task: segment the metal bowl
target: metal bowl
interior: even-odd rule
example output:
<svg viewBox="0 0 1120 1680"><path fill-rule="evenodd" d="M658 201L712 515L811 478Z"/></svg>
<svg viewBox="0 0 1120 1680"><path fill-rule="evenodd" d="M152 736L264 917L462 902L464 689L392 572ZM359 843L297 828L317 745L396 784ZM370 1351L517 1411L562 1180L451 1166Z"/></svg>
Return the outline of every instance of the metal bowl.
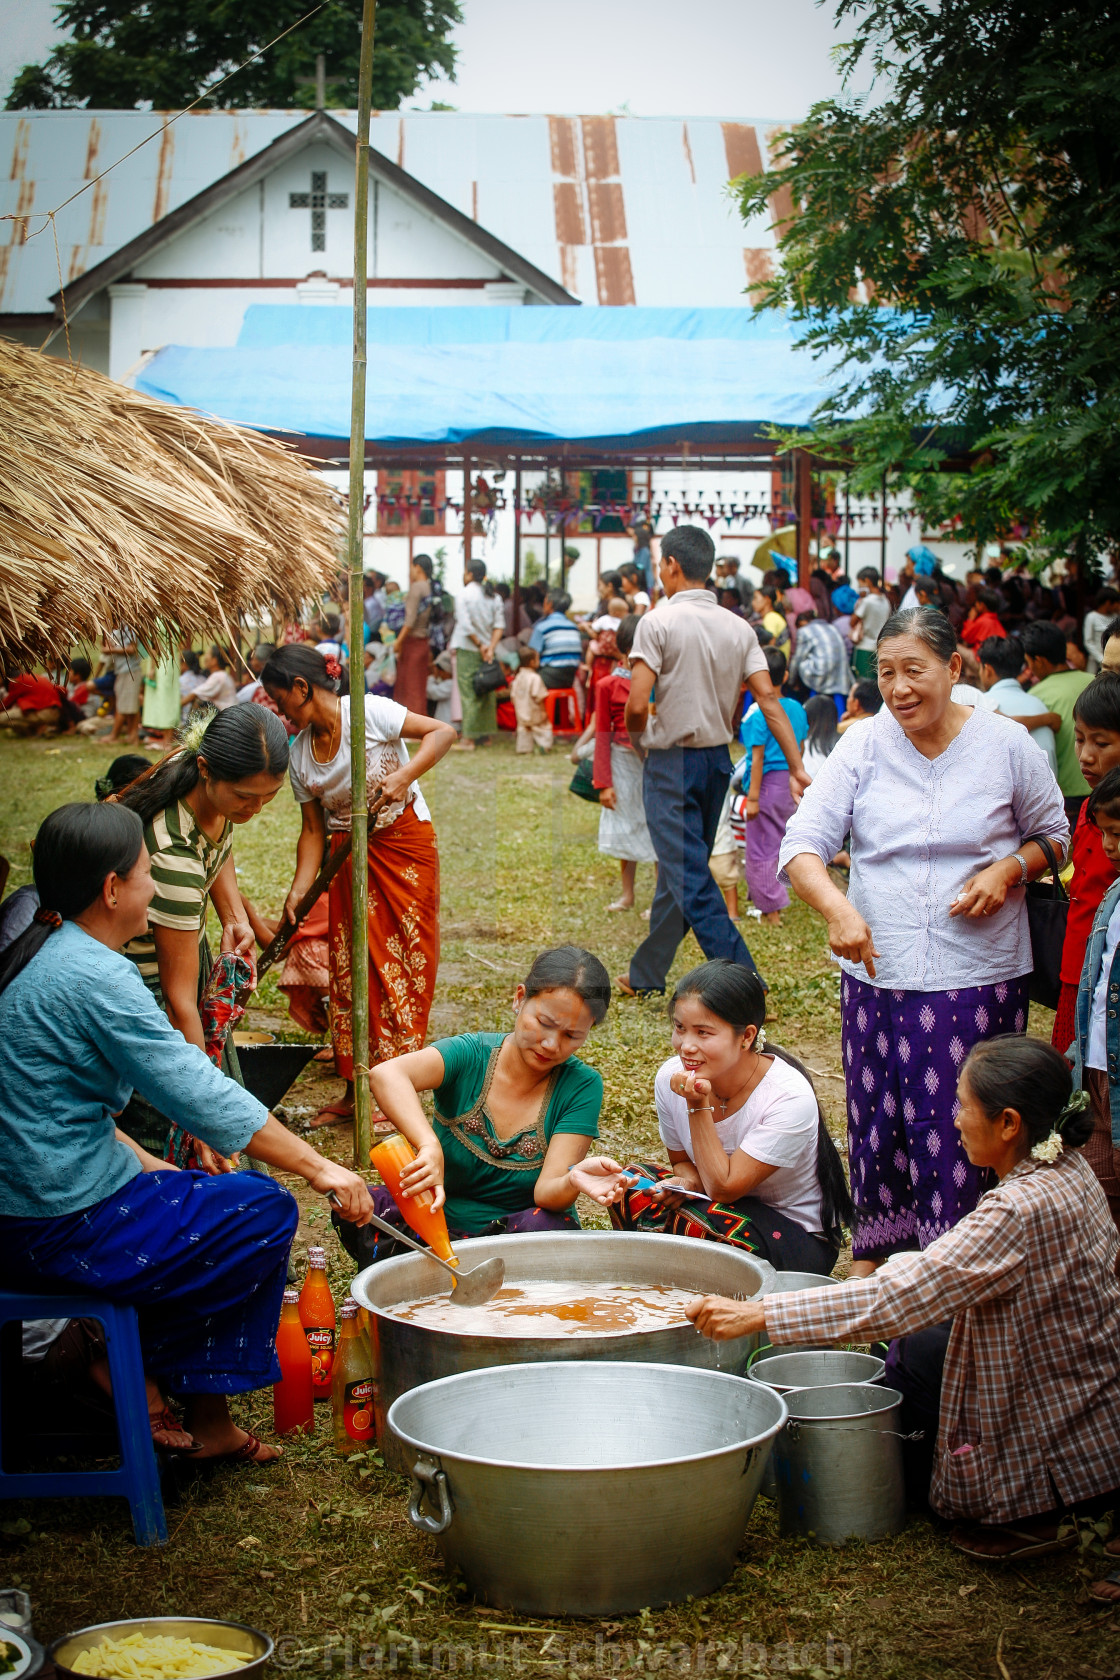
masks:
<svg viewBox="0 0 1120 1680"><path fill-rule="evenodd" d="M47 1655L54 1664L58 1680L83 1680L69 1665L83 1652L97 1647L103 1638L120 1639L136 1633L194 1639L199 1643L250 1655L252 1661L221 1672L240 1677L261 1674L275 1649L273 1640L260 1630L238 1622L191 1617L150 1617L107 1622L83 1628L54 1640Z"/></svg>
<svg viewBox="0 0 1120 1680"><path fill-rule="evenodd" d="M730 1576L773 1441L788 1415L782 1396L729 1374L680 1366L606 1361L525 1364L470 1371L417 1387L394 1402L389 1422L406 1449L414 1486L409 1520L436 1539L446 1560L461 1570L473 1594L494 1606L546 1617L630 1614L714 1591Z"/></svg>
<svg viewBox="0 0 1120 1680"><path fill-rule="evenodd" d="M380 1361L380 1398L386 1412L400 1395L421 1384L470 1370L538 1362L599 1360L653 1362L667 1365L702 1367L742 1376L758 1340L753 1335L719 1343L700 1336L690 1322L649 1331L603 1332L588 1336L510 1337L432 1328L395 1316L401 1306L446 1288L446 1272L426 1256L408 1255L382 1261L361 1271L350 1284L353 1296L375 1316ZM687 1289L698 1295L716 1294L750 1300L763 1294L775 1274L767 1262L724 1244L660 1234L578 1231L474 1238L455 1245L464 1268L497 1255L504 1259L506 1283L538 1282L661 1284ZM382 1444L387 1466L407 1473L411 1467L393 1433L387 1430Z"/></svg>
<svg viewBox="0 0 1120 1680"><path fill-rule="evenodd" d="M14 1668L6 1673L5 1680L30 1680L39 1673L44 1661L44 1649L27 1634L21 1634L9 1627L0 1624L0 1647L7 1645L14 1653Z"/></svg>
<svg viewBox="0 0 1120 1680"><path fill-rule="evenodd" d="M885 1361L874 1355L838 1349L806 1349L795 1351L779 1347L763 1352L752 1364L749 1374L752 1380L783 1394L796 1390L803 1391L827 1386L882 1383L885 1373Z"/></svg>

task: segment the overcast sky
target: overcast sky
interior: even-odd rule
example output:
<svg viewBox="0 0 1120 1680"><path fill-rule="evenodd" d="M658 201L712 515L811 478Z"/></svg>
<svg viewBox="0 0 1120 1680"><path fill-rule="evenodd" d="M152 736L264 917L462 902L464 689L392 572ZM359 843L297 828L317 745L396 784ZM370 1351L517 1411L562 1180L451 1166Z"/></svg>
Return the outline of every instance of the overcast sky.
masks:
<svg viewBox="0 0 1120 1680"><path fill-rule="evenodd" d="M626 107L634 113L797 119L816 101L838 91L839 81L829 55L842 36L833 28L831 4L820 8L809 0L636 0L463 0L465 22L454 34L460 55L457 83L430 83L410 105L424 110L433 99L470 111L601 113ZM54 39L54 0L0 0L0 90L5 95L17 69L46 55Z"/></svg>

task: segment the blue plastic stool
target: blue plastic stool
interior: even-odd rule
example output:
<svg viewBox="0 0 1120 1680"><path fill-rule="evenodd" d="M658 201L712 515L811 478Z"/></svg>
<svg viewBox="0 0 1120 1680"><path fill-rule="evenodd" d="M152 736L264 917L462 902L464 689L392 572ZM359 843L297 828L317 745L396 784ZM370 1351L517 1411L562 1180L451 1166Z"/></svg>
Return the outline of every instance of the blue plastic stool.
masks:
<svg viewBox="0 0 1120 1680"><path fill-rule="evenodd" d="M0 1291L0 1326L13 1321L50 1318L93 1318L101 1323L105 1333L122 1467L111 1471L7 1472L0 1456L0 1499L120 1495L129 1501L136 1541L141 1546L164 1545L168 1538L155 1449L152 1442L136 1310L130 1306L114 1304L103 1297L78 1293L58 1294Z"/></svg>

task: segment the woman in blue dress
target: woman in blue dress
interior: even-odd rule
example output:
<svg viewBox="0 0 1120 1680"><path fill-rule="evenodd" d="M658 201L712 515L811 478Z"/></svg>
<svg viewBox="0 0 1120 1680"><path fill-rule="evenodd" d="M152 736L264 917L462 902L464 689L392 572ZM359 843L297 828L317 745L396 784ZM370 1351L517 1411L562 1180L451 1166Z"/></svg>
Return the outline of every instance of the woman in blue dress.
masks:
<svg viewBox="0 0 1120 1680"><path fill-rule="evenodd" d="M186 1172L150 1155L114 1125L133 1090L227 1157L239 1150L304 1180L322 1195L334 1191L344 1217L360 1224L373 1208L363 1182L287 1132L256 1098L226 1076L172 1026L121 949L144 930L154 889L141 818L116 804L62 806L43 822L34 845L34 875L42 909L0 961L0 1265L0 1273L15 1290L85 1289L137 1307L153 1434L158 1445L191 1451L197 1460L220 1458L266 1463L280 1451L233 1424L225 1397L269 1385L279 1378L274 1342L298 1209L290 1194L265 1174ZM165 1406L168 1391L185 1397L185 1417L180 1425Z"/></svg>

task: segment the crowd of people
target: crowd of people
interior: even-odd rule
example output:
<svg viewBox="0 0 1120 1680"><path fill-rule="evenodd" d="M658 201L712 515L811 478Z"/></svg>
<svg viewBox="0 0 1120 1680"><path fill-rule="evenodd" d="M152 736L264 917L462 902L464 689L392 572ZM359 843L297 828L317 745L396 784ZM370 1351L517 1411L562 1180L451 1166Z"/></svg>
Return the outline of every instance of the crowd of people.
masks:
<svg viewBox="0 0 1120 1680"><path fill-rule="evenodd" d="M424 555L415 557L408 594L366 580L367 856L351 856L350 705L344 620L328 605L310 630L255 647L236 677L223 649L182 661L176 704L188 714L178 744L158 760L118 758L88 804L62 806L39 827L33 884L0 905L0 1255L15 1286L91 1284L139 1307L154 1440L162 1449L266 1463L280 1450L234 1425L226 1398L275 1379L274 1335L296 1208L269 1165L333 1194L341 1242L361 1266L395 1251L370 1214L401 1224L390 1194L329 1162L244 1091L220 1006L232 986L254 984L255 951L285 925L297 931L284 978L296 1018L329 1032L346 1095L315 1118L328 1125L351 1115L356 1068L349 1027L355 961L369 967L370 1087L379 1129L401 1131L417 1152L403 1188L432 1191L455 1238L579 1227L579 1196L607 1210L615 1228L727 1243L785 1270L830 1276L850 1230L853 1258L844 1288L693 1304L697 1329L716 1338L765 1332L775 1344L889 1339L889 1378L930 1450L910 1455L913 1489L954 1522L953 1544L978 1559L1026 1558L1066 1543L1065 1514L1116 1507L1120 1486L1120 627L1107 589L1079 627L1072 580L1049 592L1014 567L954 584L920 548L896 585L865 568L852 586L829 555L802 591L783 570L752 585L700 527L678 526L660 540L660 556L601 579L600 610L579 620L558 588L513 605L474 560L453 603ZM496 696L509 689L517 751L551 751L551 705L573 696L584 731L573 751L600 806L600 848L621 865L620 911L634 906L637 863L657 865L648 928L614 981L595 953L569 944L540 954L514 994L512 1030L427 1039L440 948L436 830L419 784L452 749L471 751L497 729ZM736 921L743 879L761 916L779 919L794 893L818 914L839 967L848 1172L828 1132L808 1067L765 1035L767 988ZM651 1085L664 1159L621 1161L595 1152L604 1093L591 1038L614 1000L668 995L667 1056ZM246 900L236 880L236 828L255 819L287 780L302 813L290 884L277 922ZM1048 975L1031 940L1026 886L1068 859L1073 864L1064 944ZM1031 987L1044 978L1058 996L1052 1046L1025 1035ZM351 949L352 869L369 874L366 953ZM705 960L670 986L669 973L690 929ZM114 663L143 655L124 626L105 645ZM299 918L326 858L332 873L324 902ZM204 940L209 906L223 928L216 959ZM1120 1600L1120 1579L1092 1591Z"/></svg>

